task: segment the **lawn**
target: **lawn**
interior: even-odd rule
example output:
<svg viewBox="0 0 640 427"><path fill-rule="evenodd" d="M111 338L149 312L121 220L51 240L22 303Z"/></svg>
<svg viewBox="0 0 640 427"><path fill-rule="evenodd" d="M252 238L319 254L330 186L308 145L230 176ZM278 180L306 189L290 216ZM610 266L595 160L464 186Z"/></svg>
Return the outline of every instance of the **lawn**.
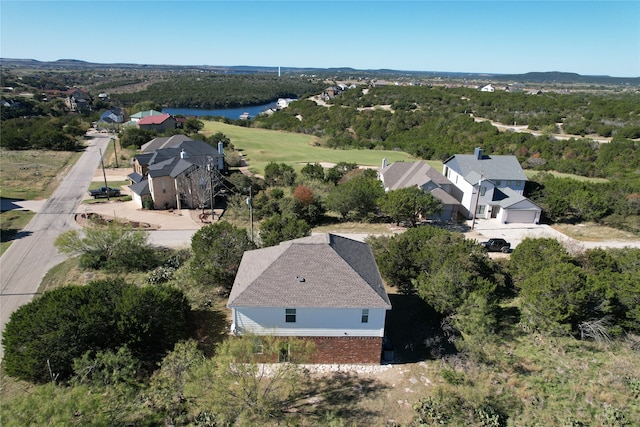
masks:
<svg viewBox="0 0 640 427"><path fill-rule="evenodd" d="M62 176L75 162L80 156L82 152L73 152L34 150L13 151L1 149L0 154L0 196L6 198L25 200L43 199L49 197L57 187L59 182L56 178Z"/></svg>
<svg viewBox="0 0 640 427"><path fill-rule="evenodd" d="M411 161L415 159L406 153L397 151L379 150L338 150L322 147L322 140L310 135L235 126L213 121L203 121L206 127L200 132L208 136L220 132L229 137L236 149L240 150L249 166L251 172L262 175L265 167L269 162L282 162L290 165L297 169L308 163L322 162L331 163L347 162L354 163L364 166L380 166L384 157L390 163L400 161Z"/></svg>

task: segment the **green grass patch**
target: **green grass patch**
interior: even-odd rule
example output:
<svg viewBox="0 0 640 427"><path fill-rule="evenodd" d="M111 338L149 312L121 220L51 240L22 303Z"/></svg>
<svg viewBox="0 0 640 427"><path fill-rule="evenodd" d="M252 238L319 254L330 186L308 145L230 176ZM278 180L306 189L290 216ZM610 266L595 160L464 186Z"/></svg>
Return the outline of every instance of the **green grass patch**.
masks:
<svg viewBox="0 0 640 427"><path fill-rule="evenodd" d="M0 222L1 226L0 231L0 256L8 249L14 239L18 236L20 231L26 226L36 213L30 211L14 210L0 212Z"/></svg>
<svg viewBox="0 0 640 427"><path fill-rule="evenodd" d="M220 132L229 137L234 147L242 152L251 172L262 175L266 165L271 162L283 162L298 169L307 163L325 162L330 163L348 162L364 166L371 166L375 167L381 165L382 159L386 158L388 163L400 161L411 161L416 160L408 154L403 152L386 150L337 150L323 147L321 139L310 135L235 126L213 121L202 121L205 125L202 133L208 136Z"/></svg>
<svg viewBox="0 0 640 427"><path fill-rule="evenodd" d="M27 200L43 199L49 197L58 186L58 178L64 175L68 170L81 156L82 152L70 152L35 150L16 151L0 149L0 193L0 197Z"/></svg>
<svg viewBox="0 0 640 427"><path fill-rule="evenodd" d="M585 182L598 183L606 183L610 180L603 178L599 178L587 177L573 174L557 172L558 171L549 171L527 170L523 170L528 179L532 179L536 175L540 173L548 173L552 175L557 178L569 178L573 179L577 181Z"/></svg>

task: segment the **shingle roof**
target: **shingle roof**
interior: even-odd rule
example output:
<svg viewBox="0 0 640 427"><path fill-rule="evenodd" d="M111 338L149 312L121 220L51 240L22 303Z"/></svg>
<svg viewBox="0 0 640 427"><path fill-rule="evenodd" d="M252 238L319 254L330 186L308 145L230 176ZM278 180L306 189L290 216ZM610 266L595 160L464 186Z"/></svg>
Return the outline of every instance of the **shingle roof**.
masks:
<svg viewBox="0 0 640 427"><path fill-rule="evenodd" d="M147 153L155 151L159 149L167 148L172 147L181 143L181 142L191 140L188 136L179 134L168 137L161 137L155 138L141 146L141 150L143 153Z"/></svg>
<svg viewBox="0 0 640 427"><path fill-rule="evenodd" d="M477 184L480 178L492 180L513 180L526 181L527 179L516 157L511 155L480 155L479 158L475 155L456 154L445 161L444 164L457 173L465 178L465 180L473 185Z"/></svg>
<svg viewBox="0 0 640 427"><path fill-rule="evenodd" d="M322 234L284 242L280 245L246 252L243 257L228 302L228 307L250 306L257 307L286 307L341 308L381 308L390 309L391 306L371 250L367 244L332 234Z"/></svg>
<svg viewBox="0 0 640 427"><path fill-rule="evenodd" d="M129 186L132 192L141 196L150 194L150 188L149 190L148 180L145 179L145 180L135 183Z"/></svg>
<svg viewBox="0 0 640 427"><path fill-rule="evenodd" d="M444 185L452 185L452 182L436 170L423 161L416 162L396 162L380 170L384 178L384 186L392 190L414 186L422 187L429 182L433 182L439 186Z"/></svg>

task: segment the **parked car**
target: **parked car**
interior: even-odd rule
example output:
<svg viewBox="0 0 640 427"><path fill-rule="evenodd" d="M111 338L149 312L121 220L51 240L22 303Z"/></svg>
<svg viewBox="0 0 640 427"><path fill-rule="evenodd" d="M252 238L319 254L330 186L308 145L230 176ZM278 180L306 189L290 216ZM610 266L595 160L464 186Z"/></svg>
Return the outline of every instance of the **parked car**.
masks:
<svg viewBox="0 0 640 427"><path fill-rule="evenodd" d="M489 252L498 252L509 253L511 244L504 239L500 238L492 238L487 241L481 242L479 243Z"/></svg>
<svg viewBox="0 0 640 427"><path fill-rule="evenodd" d="M119 189L110 187L105 187L103 186L93 190L89 190L89 195L95 198L118 197L122 194L121 193Z"/></svg>

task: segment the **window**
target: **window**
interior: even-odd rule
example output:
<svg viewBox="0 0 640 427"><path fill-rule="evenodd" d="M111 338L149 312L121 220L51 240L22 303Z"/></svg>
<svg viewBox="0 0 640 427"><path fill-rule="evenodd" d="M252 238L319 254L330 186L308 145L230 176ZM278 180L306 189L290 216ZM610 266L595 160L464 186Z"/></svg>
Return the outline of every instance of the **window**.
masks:
<svg viewBox="0 0 640 427"><path fill-rule="evenodd" d="M260 339L254 339L253 342L253 353L256 354L263 354L264 350L264 346L261 341Z"/></svg>
<svg viewBox="0 0 640 427"><path fill-rule="evenodd" d="M479 205L477 209L477 215L483 215L485 212L485 205Z"/></svg>
<svg viewBox="0 0 640 427"><path fill-rule="evenodd" d="M509 187L511 186L511 181L506 181L506 186Z"/></svg>
<svg viewBox="0 0 640 427"><path fill-rule="evenodd" d="M368 323L369 315L369 309L362 309L361 318L361 323Z"/></svg>
<svg viewBox="0 0 640 427"><path fill-rule="evenodd" d="M502 185L502 181L500 180L496 180L496 186L500 186Z"/></svg>
<svg viewBox="0 0 640 427"><path fill-rule="evenodd" d="M523 181L515 181L515 185L516 187L520 187L522 182Z"/></svg>
<svg viewBox="0 0 640 427"><path fill-rule="evenodd" d="M295 323L296 321L296 309L288 308L285 311L285 319L287 323Z"/></svg>
<svg viewBox="0 0 640 427"><path fill-rule="evenodd" d="M166 184L164 180L161 181L162 191L164 193L166 193Z"/></svg>
<svg viewBox="0 0 640 427"><path fill-rule="evenodd" d="M481 185L480 190L480 196L485 196L486 192L486 187L482 187Z"/></svg>

